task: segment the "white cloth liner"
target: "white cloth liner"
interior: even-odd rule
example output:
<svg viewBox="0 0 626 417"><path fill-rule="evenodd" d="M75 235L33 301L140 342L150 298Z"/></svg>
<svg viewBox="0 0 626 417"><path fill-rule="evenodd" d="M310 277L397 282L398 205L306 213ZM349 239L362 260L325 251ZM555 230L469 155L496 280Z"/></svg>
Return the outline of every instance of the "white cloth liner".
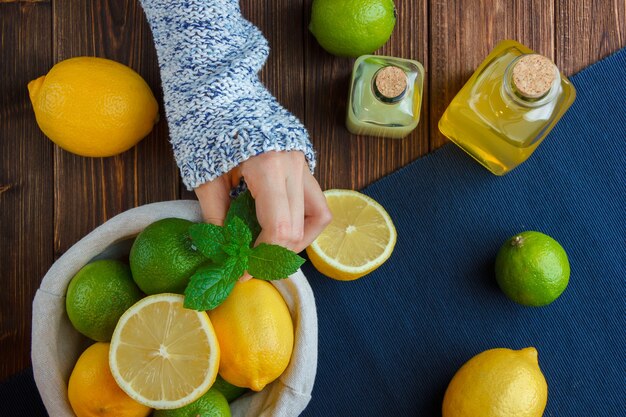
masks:
<svg viewBox="0 0 626 417"><path fill-rule="evenodd" d="M91 342L73 328L65 312L65 292L71 278L86 264L95 258L114 258L127 254L133 238L148 225L162 218L177 217L196 222L202 221L198 201L170 201L145 205L127 211L112 218L94 230L74 245L54 263L43 279L33 301L32 344L32 361L35 381L49 415L55 417L75 417L67 399L67 382L77 358ZM299 271L288 279L272 282L282 295L288 305L294 323L295 337L294 349L290 364L280 378L258 393L249 393L230 404L233 417L287 417L298 416L310 401L317 365L317 318L313 293L303 273Z"/></svg>

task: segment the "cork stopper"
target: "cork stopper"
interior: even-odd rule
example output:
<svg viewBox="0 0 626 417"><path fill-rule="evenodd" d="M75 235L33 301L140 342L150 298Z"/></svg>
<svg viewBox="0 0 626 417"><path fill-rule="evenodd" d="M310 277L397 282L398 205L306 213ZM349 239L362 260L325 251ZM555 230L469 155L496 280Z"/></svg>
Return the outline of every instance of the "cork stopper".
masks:
<svg viewBox="0 0 626 417"><path fill-rule="evenodd" d="M514 86L521 95L528 98L538 98L543 96L549 92L557 74L555 66L551 60L544 56L536 54L529 54L521 57L515 64L512 70L512 81Z"/></svg>
<svg viewBox="0 0 626 417"><path fill-rule="evenodd" d="M392 101L399 98L403 95L407 88L408 81L405 73L401 68L391 65L383 68L376 73L374 82L376 91L382 99L386 99L388 101Z"/></svg>

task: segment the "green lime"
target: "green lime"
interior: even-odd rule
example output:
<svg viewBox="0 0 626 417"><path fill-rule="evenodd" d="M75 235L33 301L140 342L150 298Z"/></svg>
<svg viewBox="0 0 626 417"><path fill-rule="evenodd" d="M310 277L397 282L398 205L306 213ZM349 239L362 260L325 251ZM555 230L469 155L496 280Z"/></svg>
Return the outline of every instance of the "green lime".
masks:
<svg viewBox="0 0 626 417"><path fill-rule="evenodd" d="M309 29L324 49L333 55L355 57L374 52L386 43L390 37L396 22L396 14L393 0L314 0L312 5L311 20Z"/></svg>
<svg viewBox="0 0 626 417"><path fill-rule="evenodd" d="M181 408L169 410L155 410L152 417L231 417L231 414L228 402L224 396L214 387L205 393L205 394L195 401Z"/></svg>
<svg viewBox="0 0 626 417"><path fill-rule="evenodd" d="M182 294L187 286L190 276L194 273L198 266L206 260L200 253L192 249L192 244L187 232L189 227L194 223L183 219L173 218L166 218L153 223L144 229L137 237L131 249L129 260L133 277L138 286L148 295L169 292Z"/></svg>
<svg viewBox="0 0 626 417"><path fill-rule="evenodd" d="M223 394L229 403L233 401L239 397L248 390L247 388L243 388L233 385L226 381L218 374L217 378L212 387L216 389Z"/></svg>
<svg viewBox="0 0 626 417"><path fill-rule="evenodd" d="M71 322L77 331L94 340L103 342L110 341L114 329L121 315L130 307L142 298L142 293L133 281L129 267L124 263L113 260L100 260L85 265L72 279L68 287L66 297L66 311Z"/></svg>
<svg viewBox="0 0 626 417"><path fill-rule="evenodd" d="M570 267L567 255L563 248L556 240L542 233L534 231L527 231L516 235L503 244L496 257L495 266L496 279L503 292L511 299L520 304L528 306L543 306L549 304L558 298L568 285L570 273Z"/></svg>

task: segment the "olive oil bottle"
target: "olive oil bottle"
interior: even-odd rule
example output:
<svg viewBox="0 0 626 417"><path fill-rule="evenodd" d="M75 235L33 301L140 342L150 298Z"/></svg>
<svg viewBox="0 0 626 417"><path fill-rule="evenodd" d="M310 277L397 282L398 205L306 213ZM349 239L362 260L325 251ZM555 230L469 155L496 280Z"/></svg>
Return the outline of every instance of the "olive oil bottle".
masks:
<svg viewBox="0 0 626 417"><path fill-rule="evenodd" d="M440 131L496 175L503 175L516 167L529 157L572 104L576 94L575 89L566 77L561 74L551 60L514 41L501 41L475 72L452 101L439 122Z"/></svg>

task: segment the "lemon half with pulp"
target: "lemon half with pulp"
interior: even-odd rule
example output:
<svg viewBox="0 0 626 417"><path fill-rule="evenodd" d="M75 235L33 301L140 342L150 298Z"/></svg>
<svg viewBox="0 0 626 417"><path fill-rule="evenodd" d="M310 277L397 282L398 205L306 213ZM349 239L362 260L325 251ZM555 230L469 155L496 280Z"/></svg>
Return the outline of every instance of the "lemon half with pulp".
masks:
<svg viewBox="0 0 626 417"><path fill-rule="evenodd" d="M183 308L183 295L165 293L149 296L141 300L128 309L121 317L113 333L109 355L109 362L112 374L119 386L132 398L140 403L156 409L172 409L181 407L194 401L207 392L216 379L220 358L220 349L211 321L205 312Z"/></svg>
<svg viewBox="0 0 626 417"><path fill-rule="evenodd" d="M330 210L333 216L333 220L311 245L307 249L307 253L314 266L323 274L338 280L353 280L361 277L376 269L390 257L395 246L397 235L392 219L382 206L370 197L353 190L332 189L324 192Z"/></svg>

